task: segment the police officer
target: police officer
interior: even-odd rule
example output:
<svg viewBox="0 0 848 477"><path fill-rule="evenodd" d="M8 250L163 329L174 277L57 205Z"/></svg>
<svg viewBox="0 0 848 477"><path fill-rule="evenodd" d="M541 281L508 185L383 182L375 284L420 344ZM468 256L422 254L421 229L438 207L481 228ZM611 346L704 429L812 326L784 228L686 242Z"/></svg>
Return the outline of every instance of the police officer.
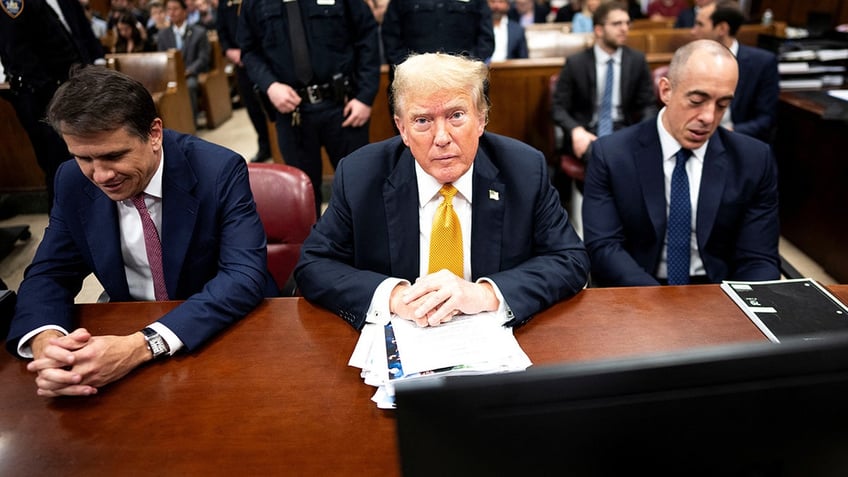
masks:
<svg viewBox="0 0 848 477"><path fill-rule="evenodd" d="M390 85L393 78L393 67L401 63L412 53L426 53L441 52L464 55L483 61L492 56L495 46L492 15L487 0L391 0L386 10L381 29L382 38L386 60L391 67L389 74ZM389 89L389 112L393 116L393 103Z"/></svg>
<svg viewBox="0 0 848 477"><path fill-rule="evenodd" d="M54 10L46 0L0 0L0 56L11 91L11 101L21 124L29 136L38 162L45 174L48 197L48 207L52 207L54 175L60 163L70 158L65 142L50 126L43 122L48 104L59 85L67 80L70 67L75 64L90 64L103 57L101 44L94 35L83 8L78 0L57 0L59 10Z"/></svg>
<svg viewBox="0 0 848 477"><path fill-rule="evenodd" d="M444 52L454 54L464 54L480 60L489 59L494 51L494 38L492 16L486 0L391 0L388 5L382 26L382 36L387 62L392 65L396 65L404 61L410 53Z"/></svg>
<svg viewBox="0 0 848 477"><path fill-rule="evenodd" d="M368 143L368 128L372 104L378 88L380 63L378 43L377 22L364 0L245 0L242 6L237 35L245 65L251 78L276 110L276 131L281 152L286 163L304 170L312 182L318 210L321 206L322 165L320 147L324 146L334 168L342 157Z"/></svg>
<svg viewBox="0 0 848 477"><path fill-rule="evenodd" d="M238 23L238 18L241 6L243 0L220 0L217 9L217 30L219 39L225 55L234 66L239 91L240 99L257 134L258 147L257 152L249 161L254 162L263 162L271 157L268 128L266 122L266 116L254 91L254 87L241 60L241 50L238 44L236 35Z"/></svg>

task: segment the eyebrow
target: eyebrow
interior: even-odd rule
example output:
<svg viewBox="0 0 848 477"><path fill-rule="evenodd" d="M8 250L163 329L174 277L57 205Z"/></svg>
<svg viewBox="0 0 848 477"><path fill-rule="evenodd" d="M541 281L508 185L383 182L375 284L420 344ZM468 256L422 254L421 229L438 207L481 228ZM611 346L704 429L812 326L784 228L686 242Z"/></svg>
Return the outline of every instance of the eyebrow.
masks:
<svg viewBox="0 0 848 477"><path fill-rule="evenodd" d="M124 155L131 151L131 148L119 149L121 150L110 151L100 154L94 157L100 158L104 158L110 160ZM73 151L69 150L69 153L74 157L78 159L84 160L93 159L92 156L83 156L75 154Z"/></svg>

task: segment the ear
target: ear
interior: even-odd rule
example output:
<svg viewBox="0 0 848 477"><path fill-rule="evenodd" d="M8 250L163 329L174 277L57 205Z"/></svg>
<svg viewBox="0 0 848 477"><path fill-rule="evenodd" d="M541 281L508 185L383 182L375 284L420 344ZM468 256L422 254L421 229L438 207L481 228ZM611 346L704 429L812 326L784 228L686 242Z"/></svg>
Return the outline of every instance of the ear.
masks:
<svg viewBox="0 0 848 477"><path fill-rule="evenodd" d="M721 22L714 26L714 30L719 38L727 38L729 35L729 24L726 22Z"/></svg>
<svg viewBox="0 0 848 477"><path fill-rule="evenodd" d="M401 137L404 143L408 146L409 145L406 133L406 125L402 119L398 115L394 115L393 119Z"/></svg>
<svg viewBox="0 0 848 477"><path fill-rule="evenodd" d="M672 87L668 78L664 76L659 79L658 88L660 100L666 105L668 105L671 99L672 91Z"/></svg>
<svg viewBox="0 0 848 477"><path fill-rule="evenodd" d="M155 118L151 125L149 132L149 142L153 148L154 152L157 152L161 149L163 136L163 123L161 118Z"/></svg>

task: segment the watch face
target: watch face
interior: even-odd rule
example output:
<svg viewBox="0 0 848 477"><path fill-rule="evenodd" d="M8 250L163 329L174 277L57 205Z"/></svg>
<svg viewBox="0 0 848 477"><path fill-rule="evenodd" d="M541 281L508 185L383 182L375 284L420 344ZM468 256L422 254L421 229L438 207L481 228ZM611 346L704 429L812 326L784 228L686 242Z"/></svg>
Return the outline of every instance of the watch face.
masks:
<svg viewBox="0 0 848 477"><path fill-rule="evenodd" d="M149 340L149 343L154 356L155 357L167 352L167 348L161 336L157 335Z"/></svg>

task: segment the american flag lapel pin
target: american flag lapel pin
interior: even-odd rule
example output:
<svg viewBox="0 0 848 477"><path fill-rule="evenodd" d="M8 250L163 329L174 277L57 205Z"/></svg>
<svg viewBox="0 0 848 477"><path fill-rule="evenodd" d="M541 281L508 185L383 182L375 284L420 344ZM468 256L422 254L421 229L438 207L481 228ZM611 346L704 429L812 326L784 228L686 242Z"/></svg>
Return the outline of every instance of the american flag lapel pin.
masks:
<svg viewBox="0 0 848 477"><path fill-rule="evenodd" d="M492 200L498 201L499 199L499 194L497 191L489 189L491 190L487 191L489 192L489 199Z"/></svg>

